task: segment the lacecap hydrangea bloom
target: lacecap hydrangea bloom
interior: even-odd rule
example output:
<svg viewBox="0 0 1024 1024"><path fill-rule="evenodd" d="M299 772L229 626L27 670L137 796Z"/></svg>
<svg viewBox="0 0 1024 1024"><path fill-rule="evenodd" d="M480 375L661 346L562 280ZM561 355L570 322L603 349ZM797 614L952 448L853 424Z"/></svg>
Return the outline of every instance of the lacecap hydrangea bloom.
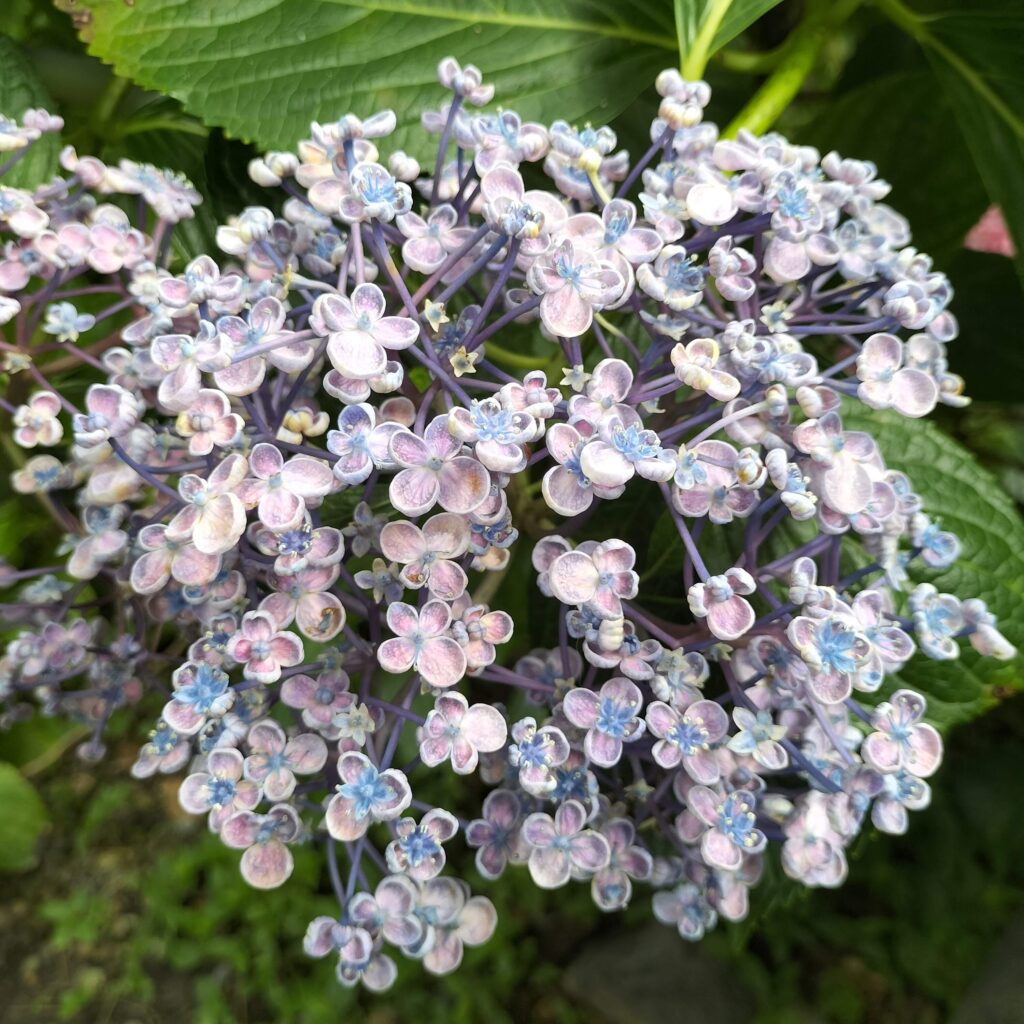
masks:
<svg viewBox="0 0 1024 1024"><path fill-rule="evenodd" d="M653 889L653 914L689 940L744 914L767 855L804 886L838 886L847 874L846 849L865 826L899 834L927 800L943 748L922 696L888 680L912 657L956 658L964 642L997 659L1014 654L982 601L909 581L916 566L948 567L961 552L870 434L845 423L856 404L915 417L967 402L944 354L957 333L948 280L916 249L873 164L746 132L725 140L702 116L710 90L664 71L649 150L632 164L609 127L530 124L508 110L486 111L493 94L476 68L442 61L443 106L422 116L437 152L425 165L388 146L397 118L389 111L314 125L294 153L270 152L249 167L268 204L243 210L216 234L221 252L174 265L170 239L201 198L180 175L124 160L117 167L64 150L64 176L30 189L0 187L0 305L7 430L24 457L11 482L51 514L61 538L45 566L3 566L6 620L14 630L0 665L3 721L19 721L35 703L90 726L82 757L100 757L110 716L153 691L157 713L133 774L182 773L180 803L240 853L240 872L257 890L287 883L297 842L321 848L338 908L310 923L305 950L336 959L339 982L382 990L394 981L397 952L445 975L498 927L493 905L451 870L472 848L482 878L523 869L544 889L584 883L605 912ZM629 526L630 499L659 504L679 543L673 600L650 611ZM493 600L509 562L528 559L555 629L545 648ZM28 112L8 168L58 119ZM742 534L742 551L724 562L716 533ZM853 544L865 554L852 572L839 556Z"/></svg>

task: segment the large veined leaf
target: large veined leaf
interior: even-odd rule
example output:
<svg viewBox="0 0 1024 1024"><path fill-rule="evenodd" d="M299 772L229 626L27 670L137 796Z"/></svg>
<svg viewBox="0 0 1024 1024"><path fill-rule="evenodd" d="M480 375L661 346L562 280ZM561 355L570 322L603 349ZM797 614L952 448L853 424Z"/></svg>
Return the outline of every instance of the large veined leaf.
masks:
<svg viewBox="0 0 1024 1024"><path fill-rule="evenodd" d="M889 467L906 472L924 501L925 511L962 540L963 554L951 568L941 572L913 570L914 581L931 581L938 589L963 598L978 597L986 601L990 610L998 617L1000 630L1019 648L1024 648L1024 523L1010 498L969 452L931 423L905 420L895 414L856 409L844 416L846 427L870 431L878 443ZM918 655L899 673L904 683L928 695L930 720L947 727L975 716L995 702L999 689L1024 687L1024 657L1005 662L979 656L964 642L961 658L950 662L936 662Z"/></svg>
<svg viewBox="0 0 1024 1024"><path fill-rule="evenodd" d="M908 7L899 0L880 0L880 7L921 44L952 107L971 154L993 200L1001 206L1018 250L1018 271L1024 281L1024 167L1024 63L1020 58L1020 42L1024 34L1024 9L1018 0L991 0L967 5L949 0L918 0Z"/></svg>
<svg viewBox="0 0 1024 1024"><path fill-rule="evenodd" d="M421 111L444 100L436 81L436 62L448 53L478 65L497 88L497 102L530 118L607 121L617 114L666 66L677 63L672 5L630 0L238 0L215 5L203 0L152 0L127 6L122 0L88 0L90 50L133 81L175 97L205 122L266 147L290 147L306 133L310 119L335 119L350 110L363 116L388 105L396 110L404 124L394 143L412 149L410 132Z"/></svg>
<svg viewBox="0 0 1024 1024"><path fill-rule="evenodd" d="M40 83L27 58L17 43L6 36L0 34L0 68L4 69L0 77L0 113L18 121L27 109L36 107L53 108L45 87ZM34 185L46 180L56 171L59 143L56 135L46 135L33 144L29 152L4 177L4 184L17 186ZM11 154L2 154L0 163L4 162Z"/></svg>

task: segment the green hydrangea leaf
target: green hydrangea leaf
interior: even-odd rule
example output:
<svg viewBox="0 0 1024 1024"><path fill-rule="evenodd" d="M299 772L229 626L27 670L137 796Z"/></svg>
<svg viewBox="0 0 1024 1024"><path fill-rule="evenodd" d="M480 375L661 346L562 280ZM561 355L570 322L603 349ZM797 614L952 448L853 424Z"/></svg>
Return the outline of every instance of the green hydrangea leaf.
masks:
<svg viewBox="0 0 1024 1024"><path fill-rule="evenodd" d="M671 5L602 0L398 0L244 0L212 5L202 0L153 0L128 6L121 0L86 0L91 15L87 32L91 52L137 83L179 99L187 111L237 137L268 147L291 147L306 133L310 119L333 120L349 111L365 116L386 105L398 112L401 127L388 146L422 149L419 113L444 101L436 79L436 62L447 53L478 65L497 88L496 102L531 119L607 122L651 83L655 72L676 62L676 44Z"/></svg>
<svg viewBox="0 0 1024 1024"><path fill-rule="evenodd" d="M46 808L32 784L12 765L0 762L0 804L3 808L3 813L0 817L0 872L19 872L31 869L37 862L37 843L49 824Z"/></svg>
<svg viewBox="0 0 1024 1024"><path fill-rule="evenodd" d="M1024 13L1018 0L992 0L966 5L948 0L913 0L908 5L900 0L880 0L878 7L920 44L933 68L941 90L945 93L973 160L994 202L1001 207L1018 252L1017 269L1024 282L1024 179L1019 171L1024 155L1024 67L1021 62L1019 41L1024 30Z"/></svg>
<svg viewBox="0 0 1024 1024"><path fill-rule="evenodd" d="M0 80L0 113L18 121L27 109L41 107L54 112L53 102L37 77L28 59L18 44L5 35L0 35L0 67L4 68ZM32 144L30 151L4 176L4 184L17 187L34 186L49 179L56 171L60 144L57 134L47 134ZM6 153L0 156L0 164L14 154Z"/></svg>

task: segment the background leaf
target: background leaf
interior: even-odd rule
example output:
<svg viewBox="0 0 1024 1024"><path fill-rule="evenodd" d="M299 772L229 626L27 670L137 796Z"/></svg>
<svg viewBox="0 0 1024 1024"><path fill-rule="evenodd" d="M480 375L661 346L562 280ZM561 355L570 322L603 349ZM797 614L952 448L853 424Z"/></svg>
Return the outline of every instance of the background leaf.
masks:
<svg viewBox="0 0 1024 1024"><path fill-rule="evenodd" d="M422 135L416 123L420 111L439 102L435 65L446 53L481 66L503 104L532 119L608 122L653 81L653 73L676 60L671 6L633 0L443 0L237 0L227 5L210 5L204 0L147 0L146 4L127 5L121 0L88 0L90 51L136 82L179 99L188 111L236 136L269 147L292 147L312 119L333 120L350 110L364 116L385 106L395 108L403 122L392 144L422 154Z"/></svg>
<svg viewBox="0 0 1024 1024"><path fill-rule="evenodd" d="M49 824L46 809L32 784L22 776L14 766L0 762L0 805L3 809L0 819L0 872L19 872L29 870L37 863L36 844Z"/></svg>
<svg viewBox="0 0 1024 1024"><path fill-rule="evenodd" d="M1000 206L1016 244L1018 272L1024 282L1024 159L1024 65L1020 58L1020 42L1024 34L1024 7L1016 0L993 0L971 5L929 2L913 5L924 9L919 12L906 7L898 0L882 0L880 8L922 45L953 110L972 157L994 201Z"/></svg>
<svg viewBox="0 0 1024 1024"><path fill-rule="evenodd" d="M873 161L893 189L886 201L911 222L914 245L934 258L936 268L947 273L956 291L953 308L961 324L961 340L949 346L950 367L966 378L968 394L977 399L1012 400L1020 397L1019 378L1024 369L1024 353L1019 346L1008 344L1024 301L1024 294L1011 262L1003 256L966 251L962 240L994 199L976 166L973 148L956 126L955 104L944 95L932 69L909 40L883 40L884 32L870 32L863 43L865 51L887 46L882 62L902 70L879 76L866 70L877 65L862 55L848 71L845 89L807 123L786 131L818 148Z"/></svg>
<svg viewBox="0 0 1024 1024"><path fill-rule="evenodd" d="M675 0L674 6L677 38L681 57L685 58L710 16L718 21L708 53L712 54L727 44L771 9L779 4L780 0L727 0L724 14L718 14L723 0Z"/></svg>
<svg viewBox="0 0 1024 1024"><path fill-rule="evenodd" d="M45 88L38 79L31 64L18 44L6 35L0 35L0 111L18 121L28 108L43 107L53 112L54 108ZM47 134L33 144L29 152L4 177L4 184L18 187L31 186L49 179L56 170L60 143L57 134ZM12 154L4 154L2 162Z"/></svg>

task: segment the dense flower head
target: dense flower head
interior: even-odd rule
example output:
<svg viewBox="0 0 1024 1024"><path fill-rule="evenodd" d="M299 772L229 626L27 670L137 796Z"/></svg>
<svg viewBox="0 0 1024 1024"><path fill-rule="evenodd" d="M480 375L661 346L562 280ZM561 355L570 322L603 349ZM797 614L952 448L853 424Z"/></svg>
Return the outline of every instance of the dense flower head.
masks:
<svg viewBox="0 0 1024 1024"><path fill-rule="evenodd" d="M857 404L913 418L966 401L944 355L957 333L948 280L916 249L871 165L745 131L724 140L704 117L709 87L663 72L650 151L633 167L609 126L534 123L490 104L494 91L477 68L448 58L438 68L447 101L422 119L439 148L429 167L388 146L398 121L391 111L314 125L295 153L268 153L249 168L268 196L216 232L221 253L174 264L171 234L201 198L180 175L125 160L116 167L64 150L65 181L0 191L0 326L9 384L4 427L26 456L11 485L43 499L57 526L60 565L2 567L10 634L0 665L0 721L20 719L34 699L91 727L81 756L95 757L111 714L153 686L164 703L131 771L140 779L187 769L178 800L240 854L240 872L255 889L284 885L293 871L291 844L313 837L329 857L338 913L311 921L304 945L310 956L336 956L339 982L382 991L396 978L395 951L445 975L499 926L493 905L454 873L468 846L488 881L517 865L545 890L582 882L602 911L620 910L650 885L655 917L693 941L722 919L740 920L772 846L789 876L807 886L837 886L848 873L846 852L863 826L898 834L927 802L943 748L922 696L895 683L911 656L955 659L966 642L996 659L1016 653L981 599L944 593L915 572L952 566L961 550L855 415ZM0 147L20 154L60 120L36 111L0 126ZM648 505L666 528L652 563L630 522ZM437 807L433 778L478 775L460 806ZM528 557L535 575L530 624L508 613ZM840 549L861 548L860 570L843 575ZM671 600L651 588L670 561ZM61 390L68 365L83 386Z"/></svg>

